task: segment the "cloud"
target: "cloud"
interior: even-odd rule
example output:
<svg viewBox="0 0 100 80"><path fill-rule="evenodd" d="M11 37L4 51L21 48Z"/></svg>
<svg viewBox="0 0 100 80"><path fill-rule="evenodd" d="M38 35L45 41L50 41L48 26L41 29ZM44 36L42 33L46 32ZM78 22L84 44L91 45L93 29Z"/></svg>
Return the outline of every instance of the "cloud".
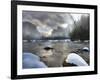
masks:
<svg viewBox="0 0 100 80"><path fill-rule="evenodd" d="M77 14L73 14L73 15L69 13L65 13L61 12L62 13L56 12L46 12L32 11L23 11L22 14L23 18L23 22L25 21L31 23L33 25L35 25L35 28L33 31L28 29L25 33L27 33L31 31L31 36L34 37L35 36L36 37L37 35L37 37L41 38L42 36L47 37L53 37L58 36L56 37L60 36L64 37L68 37L69 32L72 30L74 23L74 19L80 18L78 16L82 15L80 14L81 15ZM36 36L34 34L34 31L36 32L37 30L38 34L36 34L35 32ZM23 28L25 28L24 25Z"/></svg>
<svg viewBox="0 0 100 80"><path fill-rule="evenodd" d="M65 29L68 27L68 23L63 23L65 24L62 24L59 26Z"/></svg>
<svg viewBox="0 0 100 80"><path fill-rule="evenodd" d="M47 37L52 35L52 33L53 29L51 27L41 26L37 26L37 29L42 35L43 36Z"/></svg>

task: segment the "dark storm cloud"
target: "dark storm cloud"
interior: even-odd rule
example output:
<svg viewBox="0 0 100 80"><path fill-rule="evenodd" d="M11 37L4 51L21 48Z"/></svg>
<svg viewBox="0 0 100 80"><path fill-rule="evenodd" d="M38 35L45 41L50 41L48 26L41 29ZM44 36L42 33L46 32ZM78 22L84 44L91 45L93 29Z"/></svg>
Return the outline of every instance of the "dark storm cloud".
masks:
<svg viewBox="0 0 100 80"><path fill-rule="evenodd" d="M56 37L60 36L64 37L68 37L68 34L73 24L73 20L70 15L69 13L65 13L51 12L46 12L32 11L23 11L22 14L23 22L29 22L31 25L32 23L31 28L33 24L34 26L33 25L34 29L30 28L30 29L28 28L27 30L24 26L26 25L23 26L25 33L24 35L30 35L33 39L33 37L35 38L44 36L45 37L53 37L58 36ZM70 28L67 27L71 26L70 27ZM29 26L28 24L27 27Z"/></svg>

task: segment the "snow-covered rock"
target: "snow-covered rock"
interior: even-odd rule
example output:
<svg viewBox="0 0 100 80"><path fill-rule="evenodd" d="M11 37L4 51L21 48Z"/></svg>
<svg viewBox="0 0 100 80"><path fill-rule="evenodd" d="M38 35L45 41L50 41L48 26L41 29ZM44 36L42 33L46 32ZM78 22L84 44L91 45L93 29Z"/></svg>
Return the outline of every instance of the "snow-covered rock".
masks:
<svg viewBox="0 0 100 80"><path fill-rule="evenodd" d="M41 62L39 57L34 54L30 53L23 53L23 68L46 68L47 66L42 62Z"/></svg>
<svg viewBox="0 0 100 80"><path fill-rule="evenodd" d="M88 51L89 53L89 48L87 47L85 47L81 50L86 51Z"/></svg>
<svg viewBox="0 0 100 80"><path fill-rule="evenodd" d="M78 54L74 53L70 53L67 58L66 61L66 63L69 63L74 64L78 66L88 66L87 62L80 56Z"/></svg>
<svg viewBox="0 0 100 80"><path fill-rule="evenodd" d="M23 59L28 59L32 60L30 59L34 60L38 60L39 62L40 58L36 55L28 52L24 52L23 55Z"/></svg>
<svg viewBox="0 0 100 80"><path fill-rule="evenodd" d="M23 68L46 68L47 66L42 62L35 60L34 61L30 59L25 59L23 62Z"/></svg>

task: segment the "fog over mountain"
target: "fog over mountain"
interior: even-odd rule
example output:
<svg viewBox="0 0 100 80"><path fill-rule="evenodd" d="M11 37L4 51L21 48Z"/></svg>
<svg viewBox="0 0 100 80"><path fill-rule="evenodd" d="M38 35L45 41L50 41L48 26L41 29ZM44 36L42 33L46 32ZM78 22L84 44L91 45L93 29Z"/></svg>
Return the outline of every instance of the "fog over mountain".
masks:
<svg viewBox="0 0 100 80"><path fill-rule="evenodd" d="M23 30L23 39L39 39L43 37L45 38L54 37L69 37L68 34L73 28L74 26L74 22L72 14L68 13L56 12L45 12L41 11L43 12L37 11L23 11L22 14Z"/></svg>

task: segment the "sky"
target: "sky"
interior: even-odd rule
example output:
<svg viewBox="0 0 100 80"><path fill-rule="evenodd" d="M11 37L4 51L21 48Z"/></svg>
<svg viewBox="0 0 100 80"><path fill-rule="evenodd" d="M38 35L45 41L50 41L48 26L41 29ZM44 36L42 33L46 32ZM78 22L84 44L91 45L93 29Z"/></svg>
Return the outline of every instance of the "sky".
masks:
<svg viewBox="0 0 100 80"><path fill-rule="evenodd" d="M80 19L82 15L83 14L71 14L74 20L76 21L80 20Z"/></svg>
<svg viewBox="0 0 100 80"><path fill-rule="evenodd" d="M34 25L35 25L35 27L37 31L38 32L42 35L41 36L47 37L51 37L52 35L52 37L59 36L68 37L69 32L73 29L74 22L80 20L80 19L83 14L79 14L78 12L78 14L74 13L65 13L51 12L46 12L32 11L23 11L22 15L23 17L22 21L23 20L24 23L26 21ZM29 34L29 35L33 36L32 35L29 29L27 30L23 29L31 34ZM84 15L86 15L85 13ZM25 28L24 26L23 28Z"/></svg>

